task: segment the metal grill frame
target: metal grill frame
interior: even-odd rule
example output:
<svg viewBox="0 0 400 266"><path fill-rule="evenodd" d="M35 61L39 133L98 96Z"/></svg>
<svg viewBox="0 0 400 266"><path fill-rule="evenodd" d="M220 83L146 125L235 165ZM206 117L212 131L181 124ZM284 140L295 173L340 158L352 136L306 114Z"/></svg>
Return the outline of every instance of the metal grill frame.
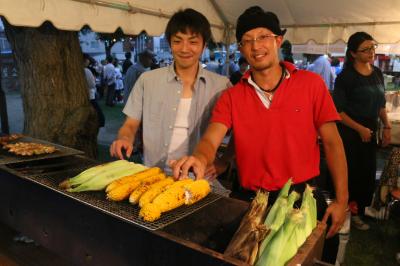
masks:
<svg viewBox="0 0 400 266"><path fill-rule="evenodd" d="M206 197L200 201L192 205L185 205L171 211L162 214L160 218L153 222L146 222L139 217L140 208L136 205L129 204L127 201L119 202L110 201L106 199L106 194L104 191L72 193L64 190L58 187L59 183L66 179L74 176L85 170L89 167L97 165L92 161L83 166L79 166L72 169L54 172L50 174L35 174L31 175L19 172L15 169L13 169L13 165L0 166L4 170L12 174L40 185L86 205L112 216L151 231L158 230L187 216L223 197L218 190L213 191ZM82 163L86 160L82 157Z"/></svg>

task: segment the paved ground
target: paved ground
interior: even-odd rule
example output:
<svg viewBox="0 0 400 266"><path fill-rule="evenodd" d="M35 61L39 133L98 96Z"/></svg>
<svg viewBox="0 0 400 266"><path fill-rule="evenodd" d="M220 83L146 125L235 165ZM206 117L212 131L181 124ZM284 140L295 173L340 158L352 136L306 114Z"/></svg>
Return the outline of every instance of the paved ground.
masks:
<svg viewBox="0 0 400 266"><path fill-rule="evenodd" d="M8 114L9 121L10 133L23 133L24 115L22 103L22 99L20 94L16 92L6 92L6 98ZM98 137L98 143L106 146L110 145L115 138L116 134L118 130L121 125L120 120L123 119L121 114L121 119L111 119L106 120L106 126L100 129Z"/></svg>

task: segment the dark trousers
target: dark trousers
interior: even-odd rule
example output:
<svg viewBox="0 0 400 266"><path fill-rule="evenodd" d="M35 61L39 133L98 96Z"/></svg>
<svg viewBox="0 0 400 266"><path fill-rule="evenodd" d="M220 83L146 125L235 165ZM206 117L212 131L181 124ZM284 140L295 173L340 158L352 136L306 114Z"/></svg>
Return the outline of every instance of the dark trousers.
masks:
<svg viewBox="0 0 400 266"><path fill-rule="evenodd" d="M115 88L116 84L114 83L107 86L106 105L108 106L112 106L114 105L115 93Z"/></svg>
<svg viewBox="0 0 400 266"><path fill-rule="evenodd" d="M364 215L364 209L371 204L375 186L376 170L376 155L377 149L376 136L373 134L370 142L362 142L361 138L357 132L347 126L341 125L337 125L344 145L346 155L348 170L349 201L355 201L358 206L358 215ZM375 132L376 130L376 125L365 125Z"/></svg>
<svg viewBox="0 0 400 266"><path fill-rule="evenodd" d="M333 238L325 239L322 258L323 261L328 263L335 264L339 245L339 236L337 233ZM321 190L317 188L313 193L316 200L317 206L317 218L320 222L323 217L328 206L325 198ZM233 191L230 197L232 197L247 201L251 201L255 196L255 192L239 188L239 191ZM316 184L316 177L306 182L294 185L292 185L290 191L294 190L302 195L303 192L307 183L315 188ZM268 205L272 206L278 197L280 190L270 192L268 200ZM294 207L300 208L301 204L301 199L295 202ZM328 219L327 226L327 231L331 224L330 218Z"/></svg>

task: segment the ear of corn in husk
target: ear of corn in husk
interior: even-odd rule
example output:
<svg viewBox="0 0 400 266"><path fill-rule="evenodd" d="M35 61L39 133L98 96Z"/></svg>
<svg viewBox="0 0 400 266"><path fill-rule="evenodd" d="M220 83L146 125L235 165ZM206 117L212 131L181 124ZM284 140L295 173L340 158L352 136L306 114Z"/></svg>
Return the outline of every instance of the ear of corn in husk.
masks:
<svg viewBox="0 0 400 266"><path fill-rule="evenodd" d="M128 161L124 160L118 160L116 161L115 161L99 165L89 168L84 171L80 173L76 176L72 178L67 179L60 183L59 186L60 187L64 189L75 187L86 182L92 178L96 176L104 174L108 171L131 164Z"/></svg>
<svg viewBox="0 0 400 266"><path fill-rule="evenodd" d="M283 225L279 229L272 239L268 244L262 253L255 266L284 266L289 259L296 254L298 248L296 242L291 240L297 226L303 222L304 217L301 211L297 210L292 210L287 216Z"/></svg>
<svg viewBox="0 0 400 266"><path fill-rule="evenodd" d="M143 171L127 176L125 176L121 178L114 181L107 186L106 191L107 193L117 187L124 184L130 183L134 181L141 180L148 177L158 174L162 172L160 168L156 167L151 167L153 168L145 169Z"/></svg>
<svg viewBox="0 0 400 266"><path fill-rule="evenodd" d="M128 198L132 192L133 191L138 188L141 184L146 185L150 185L159 181L166 178L165 174L161 173L162 174L157 174L152 176L133 181L129 183L125 183L116 187L108 192L106 197L110 200L117 201L121 201Z"/></svg>
<svg viewBox="0 0 400 266"><path fill-rule="evenodd" d="M94 191L103 190L112 182L124 176L130 175L148 169L143 165L139 164L129 163L128 165L108 170L96 175L78 186L71 188L67 189L67 191L71 192Z"/></svg>
<svg viewBox="0 0 400 266"><path fill-rule="evenodd" d="M264 224L270 231L266 238L262 242L260 246L258 254L260 256L268 243L272 239L284 222L287 214L293 207L294 202L300 198L300 196L296 191L292 191L288 197L288 192L292 182L293 181L289 180L282 189L279 195L268 214Z"/></svg>
<svg viewBox="0 0 400 266"><path fill-rule="evenodd" d="M316 201L313 195L311 187L307 185L302 197L303 197L300 209L289 208L283 224L273 236L263 249L259 251L259 257L255 265L258 266L283 266L296 254L299 247L303 245L309 235L311 234L317 223L317 216ZM289 199L288 201L293 201L293 199Z"/></svg>
<svg viewBox="0 0 400 266"><path fill-rule="evenodd" d="M268 203L269 192L259 190L256 194L256 196L251 203L248 211L245 216L244 216L238 229L235 233L224 253L227 256L236 258L252 265L256 259L260 241L262 241L268 232L267 228L263 224L266 214Z"/></svg>

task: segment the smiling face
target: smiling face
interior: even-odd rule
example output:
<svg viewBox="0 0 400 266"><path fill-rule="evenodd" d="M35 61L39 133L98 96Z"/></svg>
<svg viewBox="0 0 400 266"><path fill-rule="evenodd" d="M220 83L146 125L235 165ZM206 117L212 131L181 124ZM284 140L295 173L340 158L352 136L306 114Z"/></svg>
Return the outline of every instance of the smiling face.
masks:
<svg viewBox="0 0 400 266"><path fill-rule="evenodd" d="M200 34L193 33L188 30L186 33L178 32L171 36L171 49L175 62L175 67L179 69L184 69L199 65L198 64L205 46L203 38Z"/></svg>
<svg viewBox="0 0 400 266"><path fill-rule="evenodd" d="M256 28L246 32L242 37L240 50L243 55L254 70L259 71L269 69L275 65L279 64L279 57L278 50L281 45L282 41L282 36L277 36L270 31L266 28L260 28Z"/></svg>
<svg viewBox="0 0 400 266"><path fill-rule="evenodd" d="M360 44L358 48L354 53L352 50L351 54L354 59L355 62L364 63L368 63L373 64L375 58L375 54L376 42L372 40L366 40Z"/></svg>

